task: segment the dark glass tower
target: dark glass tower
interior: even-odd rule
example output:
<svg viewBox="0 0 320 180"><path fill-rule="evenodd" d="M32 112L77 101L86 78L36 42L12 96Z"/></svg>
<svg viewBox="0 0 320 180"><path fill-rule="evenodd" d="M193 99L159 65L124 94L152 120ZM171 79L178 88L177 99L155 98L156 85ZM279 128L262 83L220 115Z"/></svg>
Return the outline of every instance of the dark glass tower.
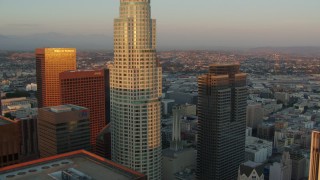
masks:
<svg viewBox="0 0 320 180"><path fill-rule="evenodd" d="M198 106L199 126L197 169L197 179L206 180L223 179L232 180L237 178L239 165L245 160L245 140L246 118L246 102L247 98L246 77L247 75L239 71L240 65L211 65L208 74L203 75L198 78L199 92Z"/></svg>

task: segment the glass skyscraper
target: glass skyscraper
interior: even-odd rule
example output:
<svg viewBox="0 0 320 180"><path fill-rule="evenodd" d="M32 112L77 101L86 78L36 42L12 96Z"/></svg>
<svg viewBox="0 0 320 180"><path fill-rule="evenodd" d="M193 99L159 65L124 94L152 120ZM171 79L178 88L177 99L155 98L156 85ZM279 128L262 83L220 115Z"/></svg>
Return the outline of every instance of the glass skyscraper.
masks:
<svg viewBox="0 0 320 180"><path fill-rule="evenodd" d="M150 0L120 0L120 17L115 19L114 24L114 65L110 67L111 105L112 153L112 160L147 175L149 179L161 179L161 122L160 118L161 106L160 100L162 92L162 70L156 56L156 21L151 19Z"/></svg>
<svg viewBox="0 0 320 180"><path fill-rule="evenodd" d="M199 76L198 81L199 94L198 101L198 115L199 119L198 123L197 172L197 179L202 180L224 179L229 180L237 179L239 165L245 161L245 141L246 119L247 93L246 79L247 75L239 71L240 65L229 64L223 65L216 64L210 66L209 73Z"/></svg>
<svg viewBox="0 0 320 180"><path fill-rule="evenodd" d="M38 99L38 107L40 108L50 106L57 106L61 104L60 99L61 91L60 93L59 74L62 72L69 70L76 70L76 48L40 48L36 50L36 72L38 89L37 93Z"/></svg>

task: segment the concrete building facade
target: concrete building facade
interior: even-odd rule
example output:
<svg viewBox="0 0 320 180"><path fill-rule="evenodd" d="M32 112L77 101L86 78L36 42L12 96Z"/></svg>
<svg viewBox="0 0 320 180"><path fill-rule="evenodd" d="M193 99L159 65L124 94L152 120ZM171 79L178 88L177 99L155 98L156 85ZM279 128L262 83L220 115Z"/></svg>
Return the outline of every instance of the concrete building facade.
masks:
<svg viewBox="0 0 320 180"><path fill-rule="evenodd" d="M291 161L289 152L284 152L282 156L282 159L278 162L273 163L270 167L270 173L269 180L291 180L292 168L292 159Z"/></svg>
<svg viewBox="0 0 320 180"><path fill-rule="evenodd" d="M72 105L59 105L61 106L48 107L39 109L38 122L38 139L40 155L41 158L82 149L86 150L90 150L90 129L89 110L83 107Z"/></svg>
<svg viewBox="0 0 320 180"><path fill-rule="evenodd" d="M257 129L258 125L262 123L263 117L263 109L261 104L251 104L247 106L247 114L246 118L247 122L247 126L253 128L253 129Z"/></svg>
<svg viewBox="0 0 320 180"><path fill-rule="evenodd" d="M106 83L110 80L106 79L104 70L78 70L74 71L67 71L59 74L61 93L61 104L71 104L88 108L90 115L90 141L92 148L93 152L95 152L96 146L96 140L98 135L102 129L106 126L107 122L107 107L106 96L108 95L105 90L106 88Z"/></svg>

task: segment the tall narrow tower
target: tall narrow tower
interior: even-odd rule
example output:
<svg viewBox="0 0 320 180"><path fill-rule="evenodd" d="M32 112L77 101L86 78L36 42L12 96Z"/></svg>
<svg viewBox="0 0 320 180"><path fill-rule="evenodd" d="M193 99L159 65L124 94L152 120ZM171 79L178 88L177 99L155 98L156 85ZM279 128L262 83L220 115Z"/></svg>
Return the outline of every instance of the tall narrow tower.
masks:
<svg viewBox="0 0 320 180"><path fill-rule="evenodd" d="M209 73L199 77L198 82L199 87L198 110L199 121L198 124L199 131L198 132L197 179L201 180L224 179L236 179L238 174L238 167L245 159L245 139L247 95L246 78L246 74L241 73L239 69L240 65L232 65L211 65L210 68Z"/></svg>
<svg viewBox="0 0 320 180"><path fill-rule="evenodd" d="M162 82L161 80L162 70L157 60L156 53L156 21L151 19L150 0L120 0L120 17L114 20L114 65L110 68L111 104L112 147L112 160L147 175L149 179L161 179L161 124L160 120L161 104L160 100L162 91Z"/></svg>

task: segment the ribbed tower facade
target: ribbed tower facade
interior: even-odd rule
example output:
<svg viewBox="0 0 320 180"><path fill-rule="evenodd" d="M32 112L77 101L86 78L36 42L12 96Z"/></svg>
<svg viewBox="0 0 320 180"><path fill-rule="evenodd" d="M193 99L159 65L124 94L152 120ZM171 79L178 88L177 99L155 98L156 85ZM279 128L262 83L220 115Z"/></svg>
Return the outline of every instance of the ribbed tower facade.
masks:
<svg viewBox="0 0 320 180"><path fill-rule="evenodd" d="M162 71L156 56L156 21L151 18L150 0L120 0L120 17L114 20L114 62L113 67L110 67L110 76L111 80L110 84L111 104L112 148L112 160L147 175L149 179L161 179L161 121L160 117L161 108L161 104L160 100L162 92Z"/></svg>
<svg viewBox="0 0 320 180"><path fill-rule="evenodd" d="M199 76L198 81L199 94L198 101L198 115L199 119L198 124L198 131L197 176L197 180L232 180L237 179L239 165L245 161L245 140L246 118L247 94L246 79L247 75L239 71L240 65L229 64L223 65L216 64L210 66L209 73Z"/></svg>
<svg viewBox="0 0 320 180"><path fill-rule="evenodd" d="M309 175L309 180L319 180L320 176L320 131L316 130L312 132L311 148L310 153L310 158Z"/></svg>

